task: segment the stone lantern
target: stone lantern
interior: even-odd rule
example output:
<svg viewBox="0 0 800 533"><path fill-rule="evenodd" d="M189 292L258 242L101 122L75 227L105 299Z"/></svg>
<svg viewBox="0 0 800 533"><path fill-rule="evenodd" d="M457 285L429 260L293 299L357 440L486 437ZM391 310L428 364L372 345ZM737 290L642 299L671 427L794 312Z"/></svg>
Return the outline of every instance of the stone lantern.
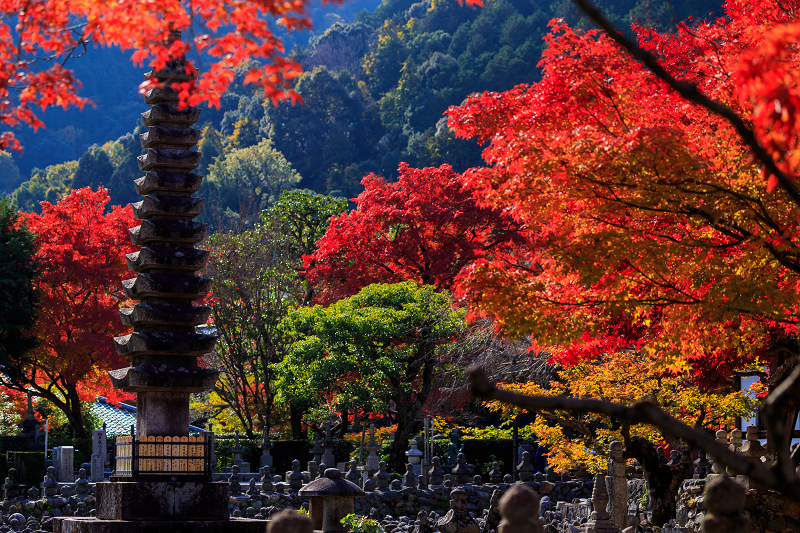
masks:
<svg viewBox="0 0 800 533"><path fill-rule="evenodd" d="M422 459L424 454L418 448L417 441L412 439L409 450L405 454L407 457L407 464L411 465L414 474L418 476L422 476Z"/></svg>
<svg viewBox="0 0 800 533"><path fill-rule="evenodd" d="M347 532L340 522L346 515L354 513L355 504L355 498L364 496L364 491L355 484L342 478L341 471L335 468L329 468L324 471L324 476L313 481L299 490L300 496L310 496L309 514L315 530L319 530L325 533Z"/></svg>

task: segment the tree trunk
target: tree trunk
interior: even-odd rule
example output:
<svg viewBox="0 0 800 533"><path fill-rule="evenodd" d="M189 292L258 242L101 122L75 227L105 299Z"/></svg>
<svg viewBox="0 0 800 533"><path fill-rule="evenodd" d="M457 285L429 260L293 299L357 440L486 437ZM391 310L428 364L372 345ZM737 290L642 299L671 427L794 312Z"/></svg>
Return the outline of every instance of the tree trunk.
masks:
<svg viewBox="0 0 800 533"><path fill-rule="evenodd" d="M290 403L290 422L292 439L296 440L300 440L304 438L304 435L302 429L302 419L303 411L298 408L294 405Z"/></svg>
<svg viewBox="0 0 800 533"><path fill-rule="evenodd" d="M418 416L421 406L413 400L411 394L402 392L397 394L396 400L397 412L397 428L394 440L390 448L389 467L389 472L396 472L402 474L406 473L406 452L408 448L409 442L416 428L414 426L417 421Z"/></svg>
<svg viewBox="0 0 800 533"><path fill-rule="evenodd" d="M67 388L66 403L66 408L64 410L73 433L73 438L85 438L87 435L84 426L80 399L75 388L71 386Z"/></svg>
<svg viewBox="0 0 800 533"><path fill-rule="evenodd" d="M671 466L661 463L655 448L650 442L640 437L633 437L626 445L626 453L637 460L643 468L645 481L647 485L652 513L652 524L661 527L675 517L677 493L682 481L691 475L692 471L691 456L683 452L681 460L677 466Z"/></svg>

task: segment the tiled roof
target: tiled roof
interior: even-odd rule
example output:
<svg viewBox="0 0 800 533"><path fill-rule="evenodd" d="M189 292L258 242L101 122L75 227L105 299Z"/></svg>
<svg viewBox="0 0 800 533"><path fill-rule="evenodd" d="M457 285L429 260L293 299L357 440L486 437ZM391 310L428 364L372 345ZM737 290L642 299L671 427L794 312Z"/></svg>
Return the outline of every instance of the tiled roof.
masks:
<svg viewBox="0 0 800 533"><path fill-rule="evenodd" d="M110 437L120 435L129 435L131 426L136 427L136 407L122 403L115 405L109 404L105 397L98 397L96 402L92 403L89 410L96 416L106 425L106 434ZM189 425L189 431L195 433L203 430L201 428Z"/></svg>

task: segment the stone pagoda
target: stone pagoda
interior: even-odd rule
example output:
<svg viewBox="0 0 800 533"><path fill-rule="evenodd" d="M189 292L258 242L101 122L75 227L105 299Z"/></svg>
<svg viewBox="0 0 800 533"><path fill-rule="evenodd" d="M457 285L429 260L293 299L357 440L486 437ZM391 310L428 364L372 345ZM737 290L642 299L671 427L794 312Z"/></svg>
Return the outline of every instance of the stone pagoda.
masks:
<svg viewBox="0 0 800 533"><path fill-rule="evenodd" d="M229 484L211 482L210 445L201 437L189 436L189 395L212 387L219 373L199 366L198 358L212 351L217 336L196 329L209 318L210 308L193 304L208 293L211 281L196 275L206 264L207 251L194 248L206 235L206 225L192 220L202 212L203 200L192 197L201 184L201 177L193 173L201 156L194 149L201 132L192 127L199 119L200 108L179 109L177 94L166 86L147 91L144 101L152 107L141 115L147 131L141 135L141 144L147 152L138 158L139 169L146 174L135 181L136 189L143 199L132 206L141 224L129 230L132 242L142 248L126 257L130 269L137 277L122 282L127 296L138 303L120 312L123 324L133 327L132 333L114 339L118 353L127 357L131 366L109 372L115 389L137 393L137 434L117 438L115 472L111 482L96 483L97 518L67 518L56 521L55 533L86 532L126 533L136 531L181 533L265 531L264 521L228 518ZM145 75L166 84L191 80L182 60Z"/></svg>

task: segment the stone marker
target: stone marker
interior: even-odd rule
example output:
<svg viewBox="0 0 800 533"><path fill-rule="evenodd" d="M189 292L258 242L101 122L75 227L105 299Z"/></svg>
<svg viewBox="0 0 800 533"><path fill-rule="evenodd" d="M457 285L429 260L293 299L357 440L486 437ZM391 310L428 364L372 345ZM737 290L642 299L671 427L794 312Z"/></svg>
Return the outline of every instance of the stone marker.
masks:
<svg viewBox="0 0 800 533"><path fill-rule="evenodd" d="M269 437L269 427L265 427L263 433L263 438L261 446L262 451L262 455L260 459L260 467L259 471L264 468L267 467L271 470L273 466L273 459L271 455L270 450L274 447Z"/></svg>
<svg viewBox="0 0 800 533"><path fill-rule="evenodd" d="M592 496L592 511L587 522L582 529L583 533L617 533L619 529L614 522L610 520L610 515L607 510L609 499L609 495L604 474L596 474L594 482Z"/></svg>
<svg viewBox="0 0 800 533"><path fill-rule="evenodd" d="M331 434L332 429L331 427L331 423L327 422L325 426L325 438L322 445L324 451L323 453L321 462L327 465L335 466L336 464L335 456L333 451L334 447L334 443Z"/></svg>
<svg viewBox="0 0 800 533"><path fill-rule="evenodd" d="M74 482L74 448L71 446L60 446L53 448L53 457L54 465L56 468L56 479L60 482Z"/></svg>
<svg viewBox="0 0 800 533"><path fill-rule="evenodd" d="M716 430L715 437L716 435L716 442L722 446L728 447L727 437L727 433L724 429ZM712 474L721 474L725 472L725 467L712 456L709 456L712 463Z"/></svg>
<svg viewBox="0 0 800 533"><path fill-rule="evenodd" d="M104 430L92 430L92 452L90 462L91 481L96 482L104 480L105 463L107 444L106 434Z"/></svg>
<svg viewBox="0 0 800 533"><path fill-rule="evenodd" d="M623 529L627 524L627 511L628 497L627 482L625 473L626 467L626 463L623 454L623 443L619 441L612 441L609 445L609 455L606 481L609 497L609 502L607 508L610 518L618 528Z"/></svg>
<svg viewBox="0 0 800 533"><path fill-rule="evenodd" d="M366 459L364 468L366 472L365 477L372 477L378 470L378 466L381 458L376 454L380 447L375 440L375 428L374 424L370 424L370 437L369 442L365 445L365 449L368 453Z"/></svg>
<svg viewBox="0 0 800 533"><path fill-rule="evenodd" d="M407 464L411 465L413 472L416 476L422 476L422 465L423 453L418 448L417 442L413 439L410 443L410 448L405 454L407 458Z"/></svg>

